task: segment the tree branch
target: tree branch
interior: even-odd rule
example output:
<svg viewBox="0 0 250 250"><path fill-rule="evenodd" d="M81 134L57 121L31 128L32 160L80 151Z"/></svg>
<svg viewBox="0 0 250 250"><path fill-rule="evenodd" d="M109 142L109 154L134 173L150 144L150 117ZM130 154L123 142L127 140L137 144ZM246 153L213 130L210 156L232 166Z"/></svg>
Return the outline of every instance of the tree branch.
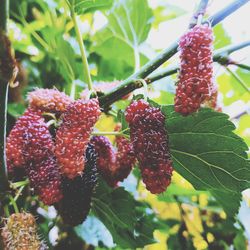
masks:
<svg viewBox="0 0 250 250"><path fill-rule="evenodd" d="M99 98L100 105L105 109L106 109L113 103L128 94L135 89L141 87L141 83L136 80L145 78L156 69L164 63L173 56L177 52L178 44L179 39L174 42L171 46L164 50L155 58L151 60L135 73L125 80L116 88L110 92L103 96ZM236 0L220 11L208 19L211 23L212 27L223 20L232 13L248 2L250 0Z"/></svg>
<svg viewBox="0 0 250 250"><path fill-rule="evenodd" d="M216 62L221 63L219 64L228 66L227 65L231 64L250 70L250 66L242 64L238 64L230 60L228 57L230 54L245 47L250 46L250 41L246 41L235 45L233 45L227 46L221 49L219 49L214 52L213 61ZM151 75L150 76L146 78L146 82L149 84L153 82L163 78L167 76L169 76L178 72L179 67L176 65L167 68L161 71Z"/></svg>

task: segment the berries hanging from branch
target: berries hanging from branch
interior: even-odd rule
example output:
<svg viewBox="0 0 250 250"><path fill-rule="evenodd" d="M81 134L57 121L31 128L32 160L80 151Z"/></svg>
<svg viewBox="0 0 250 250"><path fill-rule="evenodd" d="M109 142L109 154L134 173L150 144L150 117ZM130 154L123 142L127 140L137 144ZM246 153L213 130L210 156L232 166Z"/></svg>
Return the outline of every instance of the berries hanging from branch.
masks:
<svg viewBox="0 0 250 250"><path fill-rule="evenodd" d="M213 81L213 66L212 49L213 35L212 28L207 24L195 26L182 36L179 42L180 56L181 61L180 66L179 80L176 91L175 104L175 111L185 115L192 113L197 111L205 101L209 100L216 90Z"/></svg>
<svg viewBox="0 0 250 250"><path fill-rule="evenodd" d="M72 179L78 175L81 174L84 169L84 157L87 146L90 140L90 136L93 128L99 117L101 112L100 109L99 104L97 99L92 99L87 101L82 100L78 100L69 105L66 112L63 115L62 123L58 130L56 134L56 139L55 152L61 172L65 176Z"/></svg>
<svg viewBox="0 0 250 250"><path fill-rule="evenodd" d="M164 192L170 183L173 169L171 157L169 149L167 132L165 128L165 117L159 108L151 107L149 103L143 100L136 101L133 101L127 108L125 113L126 121L129 123L131 140L135 154L139 162L139 166L142 174L143 181L150 192L155 194Z"/></svg>

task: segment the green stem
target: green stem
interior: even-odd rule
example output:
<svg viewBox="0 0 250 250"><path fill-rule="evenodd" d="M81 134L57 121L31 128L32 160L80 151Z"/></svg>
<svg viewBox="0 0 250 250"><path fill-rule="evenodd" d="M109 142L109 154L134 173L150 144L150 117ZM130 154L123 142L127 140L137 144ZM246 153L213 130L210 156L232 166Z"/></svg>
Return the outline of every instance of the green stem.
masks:
<svg viewBox="0 0 250 250"><path fill-rule="evenodd" d="M11 202L10 202L14 209L15 213L19 213L19 210L15 200L14 199L10 194L9 198Z"/></svg>
<svg viewBox="0 0 250 250"><path fill-rule="evenodd" d="M189 28L191 28L195 26L197 22L199 16L202 15L202 17L205 13L209 0L201 0L198 6L196 11L193 15L189 25Z"/></svg>
<svg viewBox="0 0 250 250"><path fill-rule="evenodd" d="M73 21L76 34L78 43L80 48L81 55L83 66L83 70L84 78L88 86L88 89L91 91L93 91L93 87L90 72L88 62L85 50L83 39L78 25L77 18L77 17L74 11L74 9L72 6L71 11L71 16Z"/></svg>
<svg viewBox="0 0 250 250"><path fill-rule="evenodd" d="M236 80L237 80L244 89L250 94L250 89L248 87L240 77L234 72L229 68L227 66L226 69L235 79Z"/></svg>
<svg viewBox="0 0 250 250"><path fill-rule="evenodd" d="M146 64L139 70L125 80L116 88L105 95L100 97L99 100L100 104L104 109L108 109L110 105L123 97L131 92L135 89L141 87L141 84L136 82L137 79L144 79L174 55L177 53L179 39L177 39L171 46L161 52L158 56L151 60ZM250 0L236 0L214 15L207 20L210 21L212 26L216 25L249 1Z"/></svg>

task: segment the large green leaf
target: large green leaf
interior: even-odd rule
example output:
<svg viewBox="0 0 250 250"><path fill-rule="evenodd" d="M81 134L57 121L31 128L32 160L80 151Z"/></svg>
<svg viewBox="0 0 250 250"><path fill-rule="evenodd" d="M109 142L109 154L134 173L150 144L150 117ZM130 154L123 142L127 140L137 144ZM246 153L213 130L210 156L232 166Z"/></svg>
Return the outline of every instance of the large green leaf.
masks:
<svg viewBox="0 0 250 250"><path fill-rule="evenodd" d="M139 50L139 46L147 37L151 26L152 20L153 15L151 10L148 5L147 0L116 0L114 6L111 11L107 14L108 24L100 31L94 36L94 43L93 50L107 60L118 60L126 61L127 64L134 66L136 60L144 60L143 64L146 59L144 55L140 55Z"/></svg>
<svg viewBox="0 0 250 250"><path fill-rule="evenodd" d="M242 199L242 197L241 193L235 193L220 191L216 190L212 190L211 193L214 197L221 205L226 214L227 214L228 218L233 219L238 212L239 211L240 203Z"/></svg>
<svg viewBox="0 0 250 250"><path fill-rule="evenodd" d="M201 111L190 116L184 117L174 112L173 106L163 106L162 109L167 118L166 126L169 134L170 147L174 164L174 168L178 172L191 183L196 189L205 190L209 189L214 190L223 190L229 192L233 192L237 193L249 187L250 185L250 166L247 157L246 151L248 148L242 139L233 133L235 126L228 120L228 116L222 113L215 112L209 109L201 109Z"/></svg>
<svg viewBox="0 0 250 250"><path fill-rule="evenodd" d="M98 217L110 232L112 234L114 242L124 249L125 248L134 249L138 247L142 247L148 244L154 243L153 233L156 227L156 223L154 222L152 217L148 216L145 211L146 210L143 204L139 202L136 202L130 194L122 188L110 189L105 183L101 182L97 189L93 199L93 205L92 209L96 217Z"/></svg>
<svg viewBox="0 0 250 250"><path fill-rule="evenodd" d="M74 2L74 8L77 14L80 14L100 9L107 8L111 7L113 3L113 0L77 0L73 1L71 0L71 2Z"/></svg>

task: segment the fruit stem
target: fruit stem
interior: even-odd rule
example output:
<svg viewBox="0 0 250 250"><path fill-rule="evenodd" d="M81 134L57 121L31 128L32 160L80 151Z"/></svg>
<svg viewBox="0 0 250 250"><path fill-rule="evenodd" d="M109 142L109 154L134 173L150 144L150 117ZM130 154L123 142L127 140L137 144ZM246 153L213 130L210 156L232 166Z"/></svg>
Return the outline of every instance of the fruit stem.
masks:
<svg viewBox="0 0 250 250"><path fill-rule="evenodd" d="M7 168L6 159L6 134L7 114L8 92L9 87L8 80L6 80L5 76L2 75L1 70L0 71L0 122L0 176L0 193L4 193L8 188ZM0 36L4 36L6 34L7 28L7 22L9 14L9 1L7 0L0 0ZM0 58L4 57L5 53L5 46L4 46L0 48ZM0 59L0 65L2 65L3 64Z"/></svg>
<svg viewBox="0 0 250 250"><path fill-rule="evenodd" d="M201 0L194 14L193 15L189 25L189 28L191 28L195 26L197 24L199 24L199 21L202 21L202 17L203 17L206 11L206 10L209 0Z"/></svg>
<svg viewBox="0 0 250 250"><path fill-rule="evenodd" d="M10 186L12 189L16 189L20 187L25 186L29 184L29 180L27 178L26 180L13 183L10 184Z"/></svg>
<svg viewBox="0 0 250 250"><path fill-rule="evenodd" d="M125 80L117 87L105 95L99 98L100 105L105 109L106 109L113 103L120 99L134 90L141 87L141 84L138 85L137 79L144 79L174 55L177 53L179 38L177 40L164 50L156 57L151 60L143 66L140 69ZM209 18L208 20L211 24L211 26L214 26L223 20L228 16L234 12L250 0L236 0Z"/></svg>
<svg viewBox="0 0 250 250"><path fill-rule="evenodd" d="M19 213L19 210L15 200L14 199L11 195L9 195L10 203L13 207L15 212L15 213Z"/></svg>
<svg viewBox="0 0 250 250"><path fill-rule="evenodd" d="M75 30L77 39L80 49L82 62L83 64L83 72L85 80L88 86L88 89L93 92L93 86L90 73L89 66L87 58L85 49L83 40L80 29L78 23L76 14L74 10L74 5L72 5L71 8L71 15Z"/></svg>

